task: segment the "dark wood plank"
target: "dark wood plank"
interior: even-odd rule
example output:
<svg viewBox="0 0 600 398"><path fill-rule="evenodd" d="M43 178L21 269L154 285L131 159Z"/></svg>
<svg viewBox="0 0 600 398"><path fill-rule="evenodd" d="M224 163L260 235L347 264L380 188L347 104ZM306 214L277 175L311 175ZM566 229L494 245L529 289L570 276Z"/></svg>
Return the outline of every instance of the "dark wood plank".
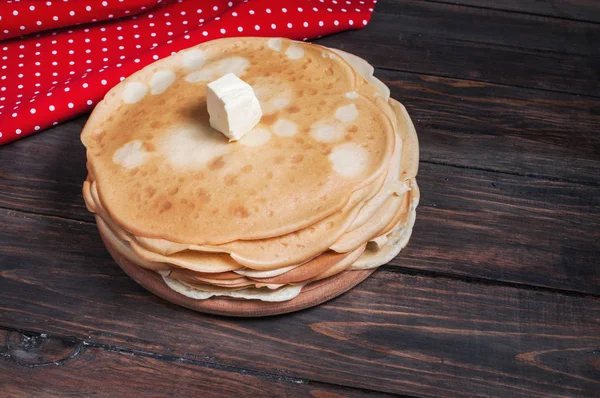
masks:
<svg viewBox="0 0 600 398"><path fill-rule="evenodd" d="M452 165L548 178L600 184L600 99L526 89L390 71L378 70L375 74L391 88L392 96L403 102L411 114L419 135L421 160Z"/></svg>
<svg viewBox="0 0 600 398"><path fill-rule="evenodd" d="M598 294L600 293L600 187L579 185L555 181L540 180L480 171L426 164L422 164L418 177L422 198L412 239L407 247L390 265L497 280Z"/></svg>
<svg viewBox="0 0 600 398"><path fill-rule="evenodd" d="M86 220L93 220L82 201L82 184L86 176L86 160L85 149L78 138L87 119L86 115L50 129L37 135L15 142L0 148L0 207L22 209L27 211Z"/></svg>
<svg viewBox="0 0 600 398"><path fill-rule="evenodd" d="M600 92L600 80L597 75L600 68L600 55L597 43L600 38L600 25L445 4L417 1L404 0L392 2L379 2L370 24L362 30L349 32L320 39L318 43L347 50L364 58L378 67L449 77L598 96Z"/></svg>
<svg viewBox="0 0 600 398"><path fill-rule="evenodd" d="M290 315L260 319L229 319L198 314L172 305L146 292L121 272L107 255L90 224L4 212L0 241L0 325L83 339L86 343L108 345L284 376L416 396L456 397L469 396L550 397L560 396L591 397L600 387L597 349L600 345L600 299L464 282L445 278L427 278L380 271L350 292L322 306Z"/></svg>
<svg viewBox="0 0 600 398"><path fill-rule="evenodd" d="M484 167L488 165L518 173L520 169L533 171L536 163L549 174L554 167L566 171L560 177L573 177L574 169L599 179L594 152L600 136L591 131L598 118L587 119L577 112L581 103L574 99L572 104L540 98L532 108L549 118L529 116L518 105L525 95L511 97L502 90L515 90L498 86L498 91L509 105L485 96L485 87L460 85L456 82L431 78L419 79L410 75L406 79L393 81L393 93L402 100L403 94L422 97L411 101L416 105L413 114L420 131L423 158L458 165L462 168L422 163L418 178L423 198L413 239L406 251L392 265L451 274L599 294L600 290L600 187L466 169L461 166ZM94 221L85 208L80 192L81 182L85 177L84 154L75 132L83 122L82 118L62 128L6 146L0 152L0 164L6 165L0 183L0 207L45 213L63 217ZM39 160L44 157L59 164L60 180ZM456 117L459 102L471 126L461 129ZM581 126L570 134L562 134L570 123ZM5 234L6 242L26 231ZM552 109L564 109L560 116L552 116ZM478 118L476 109L484 109L483 116ZM519 130L518 125L532 124ZM8 229L12 222L4 220ZM495 123L499 128L486 127ZM509 109L514 109L512 118Z"/></svg>
<svg viewBox="0 0 600 398"><path fill-rule="evenodd" d="M45 335L10 332L0 329L0 382L3 397L33 396L54 397L74 396L121 397L135 396L154 397L174 396L189 397L195 396L212 397L234 396L287 397L307 396L327 398L382 396L382 393L363 391L282 376L254 373L241 369L221 367L195 360L127 351L84 344L82 340L58 338Z"/></svg>
<svg viewBox="0 0 600 398"><path fill-rule="evenodd" d="M536 0L521 0L517 1L511 0L426 0L440 3L457 4L516 12L520 12L575 20L595 22L600 22L600 2L593 0L546 0L542 1Z"/></svg>
<svg viewBox="0 0 600 398"><path fill-rule="evenodd" d="M550 178L600 184L600 135L597 130L600 123L600 99L584 98L578 96L397 72L379 70L375 73L391 87L392 95L407 106L419 133L422 161ZM85 176L85 151L79 140L79 134L87 118L83 116L48 131L3 147L0 151L0 207L11 208L85 220L92 220L83 205L81 198L81 184Z"/></svg>

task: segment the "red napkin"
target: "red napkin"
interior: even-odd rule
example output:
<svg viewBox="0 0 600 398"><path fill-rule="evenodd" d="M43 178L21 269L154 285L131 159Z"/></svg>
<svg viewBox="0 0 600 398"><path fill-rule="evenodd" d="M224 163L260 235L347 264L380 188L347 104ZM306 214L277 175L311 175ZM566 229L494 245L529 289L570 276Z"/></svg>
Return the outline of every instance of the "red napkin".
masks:
<svg viewBox="0 0 600 398"><path fill-rule="evenodd" d="M291 0L287 1L269 0L224 1L220 0L23 0L19 1L5 1L0 4L0 145L31 134L92 109L112 86L146 65L180 50L208 40L233 36L278 36L304 40L348 29L360 29L368 23L376 0Z"/></svg>

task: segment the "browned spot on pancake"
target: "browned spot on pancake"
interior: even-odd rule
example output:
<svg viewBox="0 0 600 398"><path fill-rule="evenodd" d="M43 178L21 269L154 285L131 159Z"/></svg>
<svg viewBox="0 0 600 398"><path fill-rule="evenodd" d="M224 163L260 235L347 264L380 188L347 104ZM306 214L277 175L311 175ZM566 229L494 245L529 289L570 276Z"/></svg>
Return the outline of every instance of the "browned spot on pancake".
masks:
<svg viewBox="0 0 600 398"><path fill-rule="evenodd" d="M291 177L289 181L291 184L294 184L296 181L295 177Z"/></svg>
<svg viewBox="0 0 600 398"><path fill-rule="evenodd" d="M211 212L212 214L216 214L220 211L219 210L218 208L214 208Z"/></svg>
<svg viewBox="0 0 600 398"><path fill-rule="evenodd" d="M208 164L210 170L216 170L221 169L224 165L223 157L221 156L218 157L210 162L209 165Z"/></svg>
<svg viewBox="0 0 600 398"><path fill-rule="evenodd" d="M296 142L301 145L305 143L305 140L299 137L296 137L295 139L295 143Z"/></svg>
<svg viewBox="0 0 600 398"><path fill-rule="evenodd" d="M150 123L150 127L153 129L158 129L163 127L164 123L161 121L155 120Z"/></svg>
<svg viewBox="0 0 600 398"><path fill-rule="evenodd" d="M288 110L290 114L298 113L300 110L301 109L296 106L291 106Z"/></svg>
<svg viewBox="0 0 600 398"><path fill-rule="evenodd" d="M146 177L148 174L148 172L144 170L145 171L141 171L140 174L141 177Z"/></svg>
<svg viewBox="0 0 600 398"><path fill-rule="evenodd" d="M199 171L201 172L196 173L195 176L196 179L200 180L204 179L205 176L203 172ZM184 178L180 178L180 182L183 182L184 180Z"/></svg>
<svg viewBox="0 0 600 398"><path fill-rule="evenodd" d="M309 95L316 95L318 92L319 91L313 88L309 88L308 91Z"/></svg>
<svg viewBox="0 0 600 398"><path fill-rule="evenodd" d="M351 135L347 134L344 136L344 139L347 141L351 141L352 139Z"/></svg>
<svg viewBox="0 0 600 398"><path fill-rule="evenodd" d="M334 223L330 221L328 223L327 221L326 228L329 230L333 228L334 227Z"/></svg>
<svg viewBox="0 0 600 398"><path fill-rule="evenodd" d="M325 74L330 76L334 74L334 72L331 66L325 69Z"/></svg>
<svg viewBox="0 0 600 398"><path fill-rule="evenodd" d="M197 197L199 202L204 203L208 203L211 199L211 194L204 189L203 188L199 188L197 192Z"/></svg>
<svg viewBox="0 0 600 398"><path fill-rule="evenodd" d="M304 145L303 148L305 150L310 150L314 148L315 147L311 144L308 144L308 143Z"/></svg>
<svg viewBox="0 0 600 398"><path fill-rule="evenodd" d="M162 97L161 97L156 101L157 105L162 106L164 106L166 104L166 100Z"/></svg>
<svg viewBox="0 0 600 398"><path fill-rule="evenodd" d="M245 173L248 173L252 171L253 170L253 166L251 165L244 165L246 166L242 167L241 171Z"/></svg>
<svg viewBox="0 0 600 398"><path fill-rule="evenodd" d="M267 171L267 179L271 179L273 178L273 174L270 170L268 173Z"/></svg>
<svg viewBox="0 0 600 398"><path fill-rule="evenodd" d="M188 200L184 198L183 198L179 201L183 204L187 204L188 202Z"/></svg>
<svg viewBox="0 0 600 398"><path fill-rule="evenodd" d="M407 174L407 172L408 171L404 170L402 172L403 175Z"/></svg>
<svg viewBox="0 0 600 398"><path fill-rule="evenodd" d="M132 170L131 169L130 174L131 176L135 176L139 171L139 170L140 169L136 168Z"/></svg>
<svg viewBox="0 0 600 398"><path fill-rule="evenodd" d="M274 145L274 147L279 149L283 147L282 146L281 142L277 141Z"/></svg>
<svg viewBox="0 0 600 398"><path fill-rule="evenodd" d="M303 97L304 93L304 91L303 90L299 90L296 92L296 96L299 98Z"/></svg>
<svg viewBox="0 0 600 398"><path fill-rule="evenodd" d="M257 192L255 189L251 189L248 193L248 195L253 196L254 196L258 193Z"/></svg>
<svg viewBox="0 0 600 398"><path fill-rule="evenodd" d="M151 198L155 195L156 191L157 190L153 187L145 187L144 192L145 193L147 197Z"/></svg>
<svg viewBox="0 0 600 398"><path fill-rule="evenodd" d="M260 121L265 124L268 125L272 125L277 119L277 114L275 113L273 114L267 115L263 115Z"/></svg>
<svg viewBox="0 0 600 398"><path fill-rule="evenodd" d="M282 156L276 156L274 160L275 164L280 164L284 162L284 157Z"/></svg>
<svg viewBox="0 0 600 398"><path fill-rule="evenodd" d="M178 180L180 183L184 182L185 178L182 176L181 175L178 179Z"/></svg>
<svg viewBox="0 0 600 398"><path fill-rule="evenodd" d="M324 147L322 151L321 149L321 154L325 156L328 156L331 152L332 151L331 148L327 147L325 149Z"/></svg>
<svg viewBox="0 0 600 398"><path fill-rule="evenodd" d="M148 152L153 152L155 150L155 146L152 143L148 142L144 142L142 145L144 149Z"/></svg>
<svg viewBox="0 0 600 398"><path fill-rule="evenodd" d="M244 218L245 218L249 217L250 213L248 211L244 206L240 205L241 206L236 206L231 208L230 210L233 215L237 217Z"/></svg>
<svg viewBox="0 0 600 398"><path fill-rule="evenodd" d="M326 101L324 100L320 100L319 103L320 106L324 106L326 105Z"/></svg>
<svg viewBox="0 0 600 398"><path fill-rule="evenodd" d="M291 159L292 163L297 163L295 164L302 162L304 158L304 156L300 154L295 154Z"/></svg>
<svg viewBox="0 0 600 398"><path fill-rule="evenodd" d="M172 204L171 202L167 200L168 201L163 202L159 211L159 213L163 213L163 212L167 211L172 208Z"/></svg>
<svg viewBox="0 0 600 398"><path fill-rule="evenodd" d="M224 177L224 181L227 186L229 186L233 185L237 183L237 176L233 174L228 174Z"/></svg>
<svg viewBox="0 0 600 398"><path fill-rule="evenodd" d="M369 134L367 137L368 140L373 140L375 138L373 134Z"/></svg>
<svg viewBox="0 0 600 398"><path fill-rule="evenodd" d="M356 125L351 125L348 129L349 132L353 132L353 133L358 131L358 129Z"/></svg>
<svg viewBox="0 0 600 398"><path fill-rule="evenodd" d="M270 217L272 217L274 214L274 212L270 210L267 211L267 216Z"/></svg>
<svg viewBox="0 0 600 398"><path fill-rule="evenodd" d="M179 192L179 188L177 187L173 187L175 188L170 189L168 193L168 194L172 196L173 195L177 194Z"/></svg>

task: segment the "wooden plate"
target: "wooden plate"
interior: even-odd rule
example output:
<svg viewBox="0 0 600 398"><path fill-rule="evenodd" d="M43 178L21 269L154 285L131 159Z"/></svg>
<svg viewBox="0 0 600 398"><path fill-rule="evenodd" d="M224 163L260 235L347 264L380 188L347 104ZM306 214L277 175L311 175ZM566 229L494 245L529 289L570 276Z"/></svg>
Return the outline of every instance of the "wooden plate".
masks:
<svg viewBox="0 0 600 398"><path fill-rule="evenodd" d="M332 299L344 293L360 283L376 270L368 270L346 271L326 279L310 284L302 289L301 293L293 299L285 302L266 302L258 300L249 300L215 297L203 300L193 299L176 292L168 287L160 275L155 272L143 268L139 266L120 255L100 233L106 247L113 258L128 275L147 290L164 299L178 305L201 312L222 315L242 317L255 317L276 315L293 312L315 306Z"/></svg>

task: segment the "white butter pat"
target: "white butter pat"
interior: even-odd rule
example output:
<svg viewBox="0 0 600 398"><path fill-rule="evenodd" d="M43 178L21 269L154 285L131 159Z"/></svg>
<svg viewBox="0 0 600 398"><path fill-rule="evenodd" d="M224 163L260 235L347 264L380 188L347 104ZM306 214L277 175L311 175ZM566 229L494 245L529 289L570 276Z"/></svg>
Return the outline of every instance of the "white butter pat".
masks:
<svg viewBox="0 0 600 398"><path fill-rule="evenodd" d="M259 122L262 116L262 112L259 101L250 85L245 82L232 73L229 73L212 82L207 85L207 105L209 116L209 120L211 127L221 132L232 141L237 141L256 126Z"/></svg>

